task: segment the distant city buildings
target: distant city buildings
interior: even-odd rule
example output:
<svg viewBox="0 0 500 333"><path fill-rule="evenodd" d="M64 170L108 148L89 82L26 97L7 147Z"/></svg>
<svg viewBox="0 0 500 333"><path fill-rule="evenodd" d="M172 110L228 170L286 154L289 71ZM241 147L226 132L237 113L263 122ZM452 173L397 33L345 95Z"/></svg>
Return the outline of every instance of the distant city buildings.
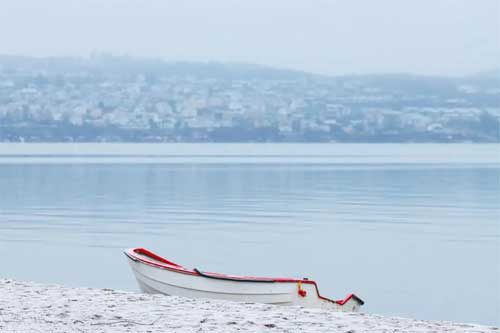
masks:
<svg viewBox="0 0 500 333"><path fill-rule="evenodd" d="M474 77L470 79L424 78L408 76L374 76L326 77L246 65L202 64L171 64L118 58L122 67L117 68L112 58L43 60L0 57L0 141L221 141L406 142L453 142L458 141L499 142L500 90L498 79Z"/></svg>

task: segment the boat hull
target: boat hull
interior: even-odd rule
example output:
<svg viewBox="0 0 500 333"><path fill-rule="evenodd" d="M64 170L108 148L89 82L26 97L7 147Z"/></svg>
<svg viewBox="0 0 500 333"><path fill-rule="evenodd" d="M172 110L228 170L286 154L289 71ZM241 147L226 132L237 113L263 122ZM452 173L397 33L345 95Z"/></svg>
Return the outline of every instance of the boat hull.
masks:
<svg viewBox="0 0 500 333"><path fill-rule="evenodd" d="M334 301L320 296L315 281L288 279L252 278L234 277L209 273L205 274L196 270L188 270L178 265L172 266L138 254L136 249L132 249L125 252L133 272L141 290L146 293L156 293L194 298L204 298L256 303L262 303L280 305L297 305L308 307L332 309L342 311L357 311L364 302L354 295L350 295L342 301Z"/></svg>

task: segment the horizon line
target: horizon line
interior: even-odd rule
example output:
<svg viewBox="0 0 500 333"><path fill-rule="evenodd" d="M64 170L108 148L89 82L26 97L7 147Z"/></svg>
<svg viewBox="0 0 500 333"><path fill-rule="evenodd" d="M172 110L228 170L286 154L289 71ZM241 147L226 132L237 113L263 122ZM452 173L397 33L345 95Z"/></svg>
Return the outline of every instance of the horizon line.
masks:
<svg viewBox="0 0 500 333"><path fill-rule="evenodd" d="M426 74L413 72L389 71L352 72L341 74L319 72L289 67L285 67L255 62L241 61L217 60L212 59L198 60L189 59L185 60L177 59L170 59L159 56L142 56L126 54L122 54L109 52L95 52L91 52L85 55L29 55L17 53L0 53L0 60L5 57L36 59L39 60L50 59L54 60L61 59L73 59L88 60L102 58L120 58L139 61L159 61L168 64L184 64L227 65L250 66L259 67L271 70L294 72L298 74L332 77L367 76L412 76L433 78L463 78L495 74L500 80L500 66L487 68L477 71L467 73L443 74Z"/></svg>

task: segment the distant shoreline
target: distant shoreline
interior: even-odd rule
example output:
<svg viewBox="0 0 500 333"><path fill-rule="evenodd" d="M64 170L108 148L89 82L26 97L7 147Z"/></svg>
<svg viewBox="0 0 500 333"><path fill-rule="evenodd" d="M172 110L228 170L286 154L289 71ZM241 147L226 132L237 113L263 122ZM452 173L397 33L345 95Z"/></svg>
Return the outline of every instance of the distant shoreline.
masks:
<svg viewBox="0 0 500 333"><path fill-rule="evenodd" d="M360 313L342 313L316 309L307 309L296 307L281 307L262 304L238 303L199 299L195 300L180 297L140 294L109 289L71 288L5 279L0 279L0 328L1 332L38 331L65 332L71 331L98 332L131 331L136 332L163 332L167 331L186 332L202 331L231 332L238 330L281 332L299 331L316 332L397 332L450 332L468 332L485 333L499 330L499 328L472 324L455 323L443 321L428 321L375 315Z"/></svg>
<svg viewBox="0 0 500 333"><path fill-rule="evenodd" d="M88 58L33 58L0 55L0 141L61 142L350 142L500 142L499 78L496 71L461 77L432 77L406 74L333 76L325 76L248 64L222 63L183 63L125 57L99 56Z"/></svg>
<svg viewBox="0 0 500 333"><path fill-rule="evenodd" d="M463 144L385 144L305 143L108 143L0 143L0 164L35 164L39 163L60 164L117 164L198 164L202 165L235 164L268 165L273 164L290 165L332 165L343 166L364 165L426 165L435 167L444 166L465 166L498 167L500 145L471 143Z"/></svg>

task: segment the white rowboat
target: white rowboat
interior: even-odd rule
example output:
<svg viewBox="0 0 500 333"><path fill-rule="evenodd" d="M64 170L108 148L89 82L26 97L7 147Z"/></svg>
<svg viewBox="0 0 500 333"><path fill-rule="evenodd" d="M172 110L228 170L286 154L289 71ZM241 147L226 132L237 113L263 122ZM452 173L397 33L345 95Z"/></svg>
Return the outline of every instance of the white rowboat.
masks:
<svg viewBox="0 0 500 333"><path fill-rule="evenodd" d="M146 293L156 293L194 298L208 298L235 301L284 305L295 305L313 308L321 308L342 311L357 311L364 303L360 298L353 294L348 295L344 300L332 300L320 295L315 281L306 279L280 278L268 278L226 275L215 273L203 272L196 269L187 269L183 267L142 248L134 248L124 251L141 290Z"/></svg>

